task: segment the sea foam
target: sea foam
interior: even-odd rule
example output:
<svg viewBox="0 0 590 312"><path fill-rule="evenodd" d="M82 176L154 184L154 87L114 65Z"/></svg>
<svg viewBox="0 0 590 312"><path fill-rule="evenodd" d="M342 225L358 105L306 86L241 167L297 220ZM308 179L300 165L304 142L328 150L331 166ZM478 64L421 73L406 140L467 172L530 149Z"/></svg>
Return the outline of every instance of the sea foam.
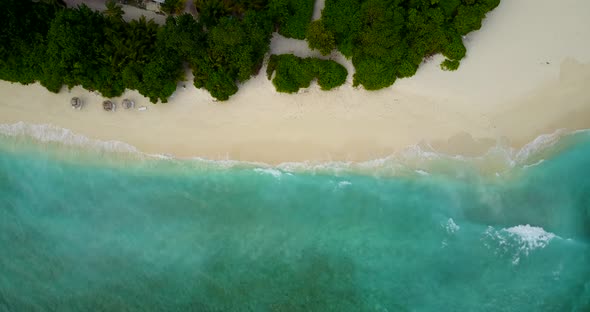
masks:
<svg viewBox="0 0 590 312"><path fill-rule="evenodd" d="M282 172L276 169L270 168L257 168L253 171L263 174L270 175L276 178L282 178L280 177L284 174Z"/></svg>
<svg viewBox="0 0 590 312"><path fill-rule="evenodd" d="M557 236L550 232L546 232L543 228L531 226L527 224L528 225L520 225L505 229L503 231L510 233L517 238L520 243L522 248L528 256L528 252L534 250L538 248L542 248L546 247L551 240Z"/></svg>
<svg viewBox="0 0 590 312"><path fill-rule="evenodd" d="M351 185L353 184L349 181L342 181L338 182L338 187L341 188L343 188Z"/></svg>
<svg viewBox="0 0 590 312"><path fill-rule="evenodd" d="M532 157L553 146L564 136L568 134L564 129L559 129L549 134L543 134L534 139L533 141L528 143L516 152L513 158L517 164L525 165Z"/></svg>
<svg viewBox="0 0 590 312"><path fill-rule="evenodd" d="M127 143L115 140L104 141L90 138L76 133L70 130L49 124L29 124L22 122L11 124L0 124L0 134L9 137L21 137L30 138L42 143L54 143L94 150L98 150L106 152L118 152L131 153L163 160L191 161L208 167L229 168L258 168L260 173L266 173L278 178L284 173L299 172L322 174L343 175L354 173L382 176L417 175L425 176L435 174L442 166L434 164L454 164L460 166L465 163L472 163L476 169L479 166L486 166L486 162L492 161L497 162L499 158L503 168L492 171L498 175L515 167L526 168L539 165L544 161L535 157L555 145L564 136L590 132L586 130L569 133L564 130L558 130L553 133L541 135L520 149L516 149L499 144L491 148L484 156L470 157L458 155L450 155L438 152L428 144L417 144L386 157L365 161L356 162L350 161L320 161L286 162L275 165L252 161L241 161L229 159L215 160L199 157L195 157L188 159L179 159L170 154L148 154Z"/></svg>
<svg viewBox="0 0 590 312"><path fill-rule="evenodd" d="M460 226L456 224L453 218L449 218L446 223L442 224L443 228L447 231L448 234L452 234L460 230Z"/></svg>
<svg viewBox="0 0 590 312"><path fill-rule="evenodd" d="M28 137L43 143L61 143L67 145L96 149L113 152L139 153L138 149L131 145L120 141L112 140L104 141L92 139L74 132L68 129L59 127L49 124L29 124L22 122L18 122L13 124L0 124L0 134L5 136L14 137Z"/></svg>
<svg viewBox="0 0 590 312"><path fill-rule="evenodd" d="M518 265L524 255L525 258L533 251L544 248L549 245L550 241L560 237L550 232L545 231L544 228L527 225L518 225L513 227L497 230L490 226L485 231L482 239L486 248L494 250L495 255L510 255L512 260L513 265Z"/></svg>

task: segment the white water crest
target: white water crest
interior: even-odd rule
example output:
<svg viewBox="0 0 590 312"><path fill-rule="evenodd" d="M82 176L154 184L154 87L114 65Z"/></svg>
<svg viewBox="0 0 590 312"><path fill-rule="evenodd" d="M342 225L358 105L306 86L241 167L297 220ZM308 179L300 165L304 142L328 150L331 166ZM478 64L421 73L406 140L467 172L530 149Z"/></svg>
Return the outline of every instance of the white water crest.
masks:
<svg viewBox="0 0 590 312"><path fill-rule="evenodd" d="M270 168L257 168L253 171L260 173L273 176L273 177L278 178L282 178L280 177L284 174L282 172L276 169Z"/></svg>
<svg viewBox="0 0 590 312"><path fill-rule="evenodd" d="M534 250L538 248L542 248L546 247L551 240L557 236L550 232L546 232L543 228L531 226L527 224L528 225L520 225L512 227L507 229L503 229L503 231L510 233L516 236L521 244L521 249L523 249L528 256L528 252Z"/></svg>
<svg viewBox="0 0 590 312"><path fill-rule="evenodd" d="M349 181L342 181L338 182L338 187L341 188L343 188L351 185L353 184Z"/></svg>
<svg viewBox="0 0 590 312"><path fill-rule="evenodd" d="M70 130L49 124L29 124L22 122L18 122L13 124L0 124L0 134L5 136L14 137L28 137L44 143L62 143L62 144L96 149L106 151L116 152L139 153L138 149L131 145L120 141L112 140L104 141L92 139L82 135L77 134Z"/></svg>
<svg viewBox="0 0 590 312"><path fill-rule="evenodd" d="M452 234L460 230L460 226L455 223L453 219L454 218L449 218L447 222L443 224L442 223L443 228L447 231L448 234Z"/></svg>
<svg viewBox="0 0 590 312"><path fill-rule="evenodd" d="M559 129L550 134L544 134L539 136L532 141L527 144L517 151L513 158L517 164L525 165L532 157L549 148L556 144L563 136L568 134L565 129Z"/></svg>
<svg viewBox="0 0 590 312"><path fill-rule="evenodd" d="M526 165L525 165L522 167L526 169L531 168L537 166L541 164L545 161L544 159L540 159L540 160L532 164Z"/></svg>
<svg viewBox="0 0 590 312"><path fill-rule="evenodd" d="M504 169L496 172L498 177L503 172L515 167L527 168L541 164L543 160L534 159L536 156L555 145L564 136L583 132L590 134L590 130L581 130L569 133L564 130L558 130L553 133L541 135L520 149L511 148L499 143L482 156L472 157L457 155L450 155L438 152L428 144L423 143L410 146L403 150L386 157L361 162L345 161L320 161L286 162L274 165L261 162L233 160L227 157L227 159L215 160L199 157L195 157L188 159L181 159L169 154L149 154L141 152L135 147L127 143L115 140L103 141L89 138L67 129L48 124L29 124L22 122L11 124L0 124L0 134L9 137L20 137L31 138L42 143L54 143L109 152L118 152L133 153L159 159L196 162L200 166L223 168L260 168L258 172L268 174L278 178L285 173L298 172L340 175L356 173L384 176L411 175L431 175L437 172L436 169L430 168L434 162L440 161L459 164L469 162L478 165L485 163L488 159L501 160L504 165Z"/></svg>
<svg viewBox="0 0 590 312"><path fill-rule="evenodd" d="M496 230L490 225L483 234L482 240L487 248L493 250L495 254L500 256L505 255L511 255L511 260L513 265L518 265L523 257L528 257L533 251L545 248L554 239L560 237L550 232L545 231L544 228L527 225L518 225L513 227Z"/></svg>

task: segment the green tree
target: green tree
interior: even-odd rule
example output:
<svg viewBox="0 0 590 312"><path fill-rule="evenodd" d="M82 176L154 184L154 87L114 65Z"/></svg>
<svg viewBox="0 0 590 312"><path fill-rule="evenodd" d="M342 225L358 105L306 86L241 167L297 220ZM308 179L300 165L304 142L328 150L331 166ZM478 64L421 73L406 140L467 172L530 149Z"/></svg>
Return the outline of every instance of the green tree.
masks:
<svg viewBox="0 0 590 312"><path fill-rule="evenodd" d="M231 14L231 5L228 1L210 0L195 0L194 4L199 14L199 20L205 25L210 27L217 24L222 17L227 16Z"/></svg>
<svg viewBox="0 0 590 312"><path fill-rule="evenodd" d="M199 20L207 26L212 26L217 24L222 17L228 16L232 16L241 20L245 15L247 11L253 11L260 12L266 10L270 0L195 0L194 3L196 9L199 13Z"/></svg>
<svg viewBox="0 0 590 312"><path fill-rule="evenodd" d="M69 87L80 85L89 90L96 90L107 96L118 96L127 88L135 89L155 102L165 102L183 76L183 64L188 64L193 71L195 86L207 89L216 99L225 100L238 91L238 84L247 80L260 70L274 28L287 37L307 38L310 47L326 54L336 48L352 61L355 68L353 84L372 90L390 86L396 79L413 76L424 58L440 52L447 58L440 66L446 70L455 70L467 53L462 40L462 35L479 28L485 15L499 4L499 0L334 0L327 1L320 20L312 22L313 0L198 0L194 2L199 12L199 21L187 14L177 17L170 16L162 28L144 18L127 23L123 21L121 8L113 1L107 2L107 9L102 15L83 5L74 9L65 8L61 0L36 1L4 0L0 16L0 79L25 83L39 81L51 91L58 92L64 84ZM346 81L346 70L335 62L284 55L272 55L266 73L280 92L294 92L309 85L315 78L322 89L330 89ZM182 0L168 0L164 6L170 13L182 11Z"/></svg>
<svg viewBox="0 0 590 312"><path fill-rule="evenodd" d="M270 5L274 11L273 13L278 15L274 17L278 24L278 32L285 37L299 39L305 39L306 32L312 18L315 0L271 0L272 4Z"/></svg>
<svg viewBox="0 0 590 312"><path fill-rule="evenodd" d="M449 60L442 65L446 69L456 68L466 52L461 36L481 27L481 21L487 13L499 4L499 0L363 0L333 0L327 1L320 20L312 23L308 31L308 40L310 47L319 46L323 41L322 35L327 36L333 34L337 49L352 60L355 70L353 85L361 85L370 90L386 87L394 83L396 79L414 75L423 59L437 53L442 53ZM321 21L324 29L318 26Z"/></svg>
<svg viewBox="0 0 590 312"><path fill-rule="evenodd" d="M314 67L314 72L317 78L317 82L322 90L330 90L343 84L346 80L348 73L345 67L338 63L334 61L328 60L312 59L308 61L310 61Z"/></svg>
<svg viewBox="0 0 590 312"><path fill-rule="evenodd" d="M160 9L164 12L168 14L177 14L181 13L184 9L185 4L185 0L165 0L165 2L160 5Z"/></svg>
<svg viewBox="0 0 590 312"><path fill-rule="evenodd" d="M69 87L81 85L87 89L95 90L97 85L104 83L103 77L104 73L100 69L99 52L104 42L104 34L102 30L105 26L105 19L101 14L81 4L77 9L60 10L52 21L48 33L47 60L43 65L44 76L40 79L42 84L54 86L53 91L58 92L55 86L65 84Z"/></svg>
<svg viewBox="0 0 590 312"><path fill-rule="evenodd" d="M106 5L106 9L104 12L105 15L115 20L122 20L124 13L122 6L117 4L116 0L109 0L104 4Z"/></svg>
<svg viewBox="0 0 590 312"><path fill-rule="evenodd" d="M321 20L326 30L330 31L334 36L337 47L339 51L348 58L352 57L353 42L361 26L360 14L361 0L332 0L330 1L326 1Z"/></svg>
<svg viewBox="0 0 590 312"><path fill-rule="evenodd" d="M179 52L182 58L191 64L195 63L195 59L202 56L205 50L207 35L203 29L203 25L189 14L186 13L177 17L168 17L162 31L165 35L162 35L163 41L167 48L175 50Z"/></svg>
<svg viewBox="0 0 590 312"><path fill-rule="evenodd" d="M486 12L484 7L480 5L477 4L473 5L462 5L458 6L456 15L454 19L454 26L459 35L465 35L473 30L477 30L481 28L481 22Z"/></svg>
<svg viewBox="0 0 590 312"><path fill-rule="evenodd" d="M341 85L345 82L347 75L347 71L342 65L330 60L323 60L315 58L301 58L297 57L292 54L284 54L280 55L271 55L267 68L267 75L268 79L272 79L272 82L278 92L293 93L297 92L301 88L305 88L309 87L312 81L316 78L322 90L329 90Z"/></svg>
<svg viewBox="0 0 590 312"><path fill-rule="evenodd" d="M56 8L66 8L66 4L64 0L40 0L40 1L52 6ZM37 0L38 3L39 0Z"/></svg>
<svg viewBox="0 0 590 312"><path fill-rule="evenodd" d="M195 86L199 88L204 87L217 99L226 100L237 91L237 82L245 81L258 72L262 65L263 57L269 48L271 29L271 25L265 14L249 10L242 19L224 17L208 31L206 40L204 44L205 50L191 64L195 78ZM210 80L216 82L211 84Z"/></svg>
<svg viewBox="0 0 590 312"><path fill-rule="evenodd" d="M331 53L336 47L335 38L332 32L326 30L321 20L317 20L312 22L308 28L306 36L308 44L311 49L319 50L323 55L327 55Z"/></svg>
<svg viewBox="0 0 590 312"><path fill-rule="evenodd" d="M43 2L39 3L34 3L30 1L14 0L5 0L0 11L0 79L28 84L40 79L39 78L42 74L41 64L47 60L45 56L47 31L49 28L49 24L54 17L56 11L61 9Z"/></svg>
<svg viewBox="0 0 590 312"><path fill-rule="evenodd" d="M446 59L441 63L441 67L443 70L452 71L457 70L460 64L461 63L457 60L452 60Z"/></svg>

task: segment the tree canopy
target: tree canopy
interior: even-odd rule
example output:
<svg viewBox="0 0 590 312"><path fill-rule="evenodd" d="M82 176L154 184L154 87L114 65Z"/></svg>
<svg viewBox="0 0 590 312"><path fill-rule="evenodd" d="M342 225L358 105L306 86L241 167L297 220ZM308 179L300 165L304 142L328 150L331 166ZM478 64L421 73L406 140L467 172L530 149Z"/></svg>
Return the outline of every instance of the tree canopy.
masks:
<svg viewBox="0 0 590 312"><path fill-rule="evenodd" d="M184 8L185 4L185 0L166 0L160 5L160 9L164 12L168 14L176 14L181 13Z"/></svg>
<svg viewBox="0 0 590 312"><path fill-rule="evenodd" d="M301 39L305 39L307 28L310 23L312 18L315 0L270 0L269 7L270 8L269 12L277 24L279 34L289 38Z"/></svg>
<svg viewBox="0 0 590 312"><path fill-rule="evenodd" d="M57 92L64 86L80 85L89 90L95 90L107 97L119 96L126 88L137 90L154 102L165 102L174 91L187 66L193 71L195 87L207 89L216 99L225 100L238 91L238 85L258 73L269 50L270 40L273 30L287 37L307 40L310 48L319 50L324 56L336 49L352 60L355 70L353 84L372 90L390 86L397 78L413 76L424 58L440 52L447 58L440 66L446 70L456 70L467 53L462 36L481 27L481 22L487 13L499 4L498 0L327 0L320 20L311 22L314 0L196 0L195 5L199 13L198 20L188 14L169 16L162 27L145 18L124 22L122 8L113 0L108 1L104 12L96 12L84 5L74 8L66 8L62 0L31 1L27 0L4 0L0 16L0 79L26 84L38 81L50 91ZM269 80L274 73L273 83L280 92L295 92L315 79L324 91L345 83L347 70L337 62L286 55L271 55L268 67ZM170 12L178 13L184 6L183 0L166 0L164 7L170 6Z"/></svg>
<svg viewBox="0 0 590 312"><path fill-rule="evenodd" d="M481 22L487 13L498 5L501 0L326 0L321 19L312 23L308 30L308 43L310 48L319 50L325 54L334 47L347 57L351 58L356 71L354 77L353 85L360 85L369 90L379 89L393 84L396 79L413 76L424 58L440 52L447 58L441 65L444 69L453 70L458 68L460 60L466 56L466 50L462 40L462 36L481 27Z"/></svg>
<svg viewBox="0 0 590 312"><path fill-rule="evenodd" d="M267 75L268 79L272 79L273 84L278 92L292 93L296 92L301 88L308 88L315 78L322 90L330 90L341 85L345 82L348 72L341 64L331 60L323 60L316 58L301 58L297 57L292 54L282 54L280 55L271 55L267 68Z"/></svg>

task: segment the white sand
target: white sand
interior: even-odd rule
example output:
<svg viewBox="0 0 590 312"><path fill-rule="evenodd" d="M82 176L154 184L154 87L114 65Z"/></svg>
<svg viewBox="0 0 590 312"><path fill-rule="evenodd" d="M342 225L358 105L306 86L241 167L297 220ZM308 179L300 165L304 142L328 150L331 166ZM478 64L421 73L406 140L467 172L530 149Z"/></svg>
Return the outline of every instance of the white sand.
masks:
<svg viewBox="0 0 590 312"><path fill-rule="evenodd" d="M156 13L152 11L140 9L136 7L127 5L122 5L125 13L123 17L125 21L129 21L133 19L139 19L143 15L148 20L153 19L156 23L160 24L164 24L166 19L166 15ZM105 4L107 0L64 0L68 7L76 7L82 4L86 5L90 8L94 10L103 11L107 9ZM190 4L192 4L192 0L188 0L186 4L188 9ZM190 11L192 14L193 10Z"/></svg>
<svg viewBox="0 0 590 312"><path fill-rule="evenodd" d="M315 86L296 95L278 94L263 73L245 83L229 102L215 102L205 90L196 90L189 81L186 90L180 87L168 104L152 105L135 91L129 91L123 97L133 98L138 106L147 105L149 110L143 112L119 110L114 113L103 112L100 104L103 98L78 88L58 94L51 94L38 85L24 86L0 81L0 123L26 122L57 125L95 139L124 141L148 153L171 154L180 157L198 156L207 158L248 160L272 163L309 160L350 160L357 161L384 157L420 142L427 142L444 153L480 154L497 140L502 139L518 147L540 135L560 128L575 129L590 128L590 40L589 0L566 0L559 2L548 0L503 0L499 7L488 15L481 30L466 37L467 57L457 72L444 72L438 67L443 57L435 57L421 66L416 76L397 81L393 87L373 92L352 88L350 82L334 91L322 92ZM276 53L292 52L301 56L318 54L307 51L305 43L274 36L271 50ZM82 111L72 110L68 104L71 96L80 96L87 105ZM342 61L342 57L335 53L332 58Z"/></svg>

